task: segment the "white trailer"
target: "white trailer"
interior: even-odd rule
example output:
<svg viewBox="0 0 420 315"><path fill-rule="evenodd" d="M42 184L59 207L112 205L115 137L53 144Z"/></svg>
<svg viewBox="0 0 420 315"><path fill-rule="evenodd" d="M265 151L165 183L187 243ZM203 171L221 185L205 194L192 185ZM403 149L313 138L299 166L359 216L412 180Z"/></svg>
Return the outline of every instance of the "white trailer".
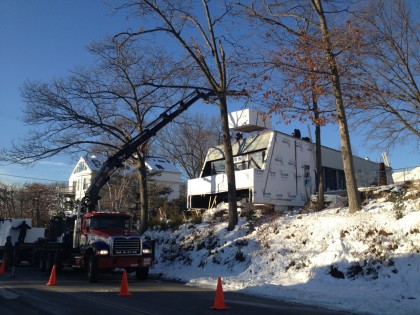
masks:
<svg viewBox="0 0 420 315"><path fill-rule="evenodd" d="M32 263L32 252L39 240L44 239L45 237L45 228L38 228L32 227L32 219L18 219L12 218L10 219L0 219L0 258L4 257L3 256L3 252L7 237L11 235L11 241L15 249L15 255L14 259L16 264L20 263L20 261L27 261ZM18 238L20 230L15 228L19 226L24 220L31 228L27 230L25 238L24 243L20 244L18 242Z"/></svg>
<svg viewBox="0 0 420 315"><path fill-rule="evenodd" d="M41 238L45 238L45 228L38 228L32 227L32 219L0 219L0 247L3 247L6 241L7 236L11 236L12 240L12 244L15 245L18 241L19 229L12 229L18 227L24 220L32 229L28 229L26 235L24 243L33 243L37 242Z"/></svg>

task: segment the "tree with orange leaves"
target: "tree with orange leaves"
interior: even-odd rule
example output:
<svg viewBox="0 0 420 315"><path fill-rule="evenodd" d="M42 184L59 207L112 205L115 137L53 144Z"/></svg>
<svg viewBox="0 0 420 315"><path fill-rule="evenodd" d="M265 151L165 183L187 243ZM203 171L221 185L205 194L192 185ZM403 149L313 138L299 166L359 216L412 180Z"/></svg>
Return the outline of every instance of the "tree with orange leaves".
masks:
<svg viewBox="0 0 420 315"><path fill-rule="evenodd" d="M350 23L343 23L333 24L333 19L338 16L342 17L345 11L341 10L337 7L338 1L328 1L328 13L323 9L324 1L320 0L302 1L274 1L254 2L252 6L243 5L250 16L255 18L268 28L266 33L270 38L270 47L277 41L278 47L283 47L272 53L265 66L271 70L281 70L279 76L285 85L283 89L267 91L264 96L272 100L272 110L276 112L281 111L284 119L309 119L317 126L316 137L320 145L320 127L335 120L339 124L341 147L349 204L349 212L355 212L361 209L354 169L352 152L345 109L345 103L346 95L343 91L343 83L350 86L352 82L351 70L359 54L359 48L363 43L361 39L361 32ZM320 149L318 149L317 170L321 169ZM325 104L321 109L320 104ZM330 22L333 26L330 30ZM331 106L334 102L335 107Z"/></svg>

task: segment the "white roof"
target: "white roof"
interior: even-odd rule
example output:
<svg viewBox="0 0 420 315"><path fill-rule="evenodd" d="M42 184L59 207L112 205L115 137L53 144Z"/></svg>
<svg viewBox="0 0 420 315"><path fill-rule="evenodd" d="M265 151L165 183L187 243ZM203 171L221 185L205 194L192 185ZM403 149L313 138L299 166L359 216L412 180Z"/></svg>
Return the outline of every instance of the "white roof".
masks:
<svg viewBox="0 0 420 315"><path fill-rule="evenodd" d="M101 156L91 155L93 156L86 156L85 155L84 160L87 164L90 170L95 171L99 171L102 165L105 160L105 158Z"/></svg>
<svg viewBox="0 0 420 315"><path fill-rule="evenodd" d="M146 157L146 167L150 170L162 171L176 173L182 173L172 162L170 162L167 158L163 157ZM106 157L100 156L90 155L92 156L84 156L80 158L77 164L72 173L74 175L76 170L79 164L79 163L83 161L88 169L85 171L99 171L102 165L106 161ZM78 173L82 170L78 170L77 173Z"/></svg>
<svg viewBox="0 0 420 315"><path fill-rule="evenodd" d="M165 171L168 172L181 173L179 169L171 162L166 158L164 157L150 157L146 158L146 166L147 166L149 170Z"/></svg>

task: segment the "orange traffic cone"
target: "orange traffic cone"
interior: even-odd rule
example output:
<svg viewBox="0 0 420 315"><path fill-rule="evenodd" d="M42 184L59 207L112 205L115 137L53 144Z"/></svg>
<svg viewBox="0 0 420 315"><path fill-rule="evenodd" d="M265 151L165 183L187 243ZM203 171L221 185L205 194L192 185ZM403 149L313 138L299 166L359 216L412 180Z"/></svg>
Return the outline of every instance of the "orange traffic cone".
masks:
<svg viewBox="0 0 420 315"><path fill-rule="evenodd" d="M45 285L50 286L55 286L56 284L56 265L54 264L52 269L50 277L48 283Z"/></svg>
<svg viewBox="0 0 420 315"><path fill-rule="evenodd" d="M224 299L224 293L223 293L221 277L218 277L217 289L216 291L214 304L211 308L210 306L211 309L220 310L225 310L229 309L229 308L225 306Z"/></svg>
<svg viewBox="0 0 420 315"><path fill-rule="evenodd" d="M117 295L122 296L129 296L133 295L129 292L128 288L128 284L126 270L124 270L123 273L122 281L121 286L120 293Z"/></svg>
<svg viewBox="0 0 420 315"><path fill-rule="evenodd" d="M4 259L3 258L2 263L0 269L0 275L5 273L6 269L6 260Z"/></svg>

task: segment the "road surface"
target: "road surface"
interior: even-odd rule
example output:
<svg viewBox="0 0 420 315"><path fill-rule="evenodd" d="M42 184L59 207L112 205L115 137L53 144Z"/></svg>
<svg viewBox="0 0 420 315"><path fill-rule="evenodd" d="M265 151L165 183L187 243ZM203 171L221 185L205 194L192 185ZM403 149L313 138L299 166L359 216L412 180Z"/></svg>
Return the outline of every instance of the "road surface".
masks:
<svg viewBox="0 0 420 315"><path fill-rule="evenodd" d="M15 274L13 277L10 271L0 276L0 314L27 315L56 315L81 315L85 314L116 315L146 314L151 315L224 314L237 315L258 314L270 315L279 314L303 314L307 315L332 314L342 315L347 313L326 310L315 307L298 305L231 292L221 292L226 310L212 310L212 306L220 306L220 296L216 298L216 282L214 289L207 289L194 287L181 283L165 281L152 277L145 281L138 281L129 274L126 284L123 280L122 273L102 276L98 283L91 283L87 281L84 273L65 269L56 273L56 286L46 286L51 274L42 273L38 269L28 266L19 266L15 268ZM126 289L130 295L126 296L119 296L121 292L125 293Z"/></svg>

